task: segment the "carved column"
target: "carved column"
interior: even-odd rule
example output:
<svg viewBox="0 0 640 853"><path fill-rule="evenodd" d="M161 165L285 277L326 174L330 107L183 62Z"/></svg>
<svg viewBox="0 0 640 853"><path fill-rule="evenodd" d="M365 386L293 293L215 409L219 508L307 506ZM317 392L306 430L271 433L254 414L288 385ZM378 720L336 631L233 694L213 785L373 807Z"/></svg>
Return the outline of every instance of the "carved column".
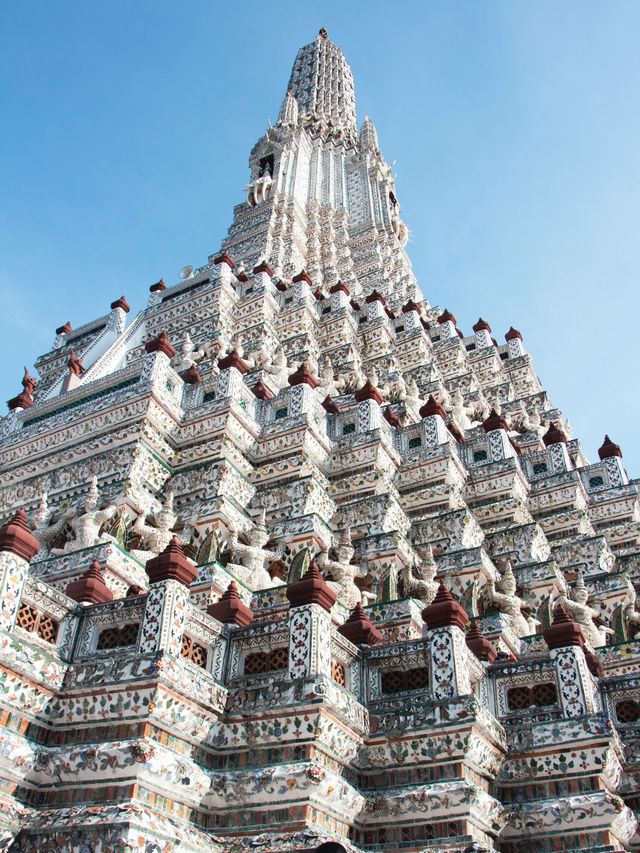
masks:
<svg viewBox="0 0 640 853"><path fill-rule="evenodd" d="M28 572L29 564L39 549L39 543L32 534L27 522L24 510L20 509L9 522L0 529L0 628L10 632L14 628L24 585Z"/></svg>
<svg viewBox="0 0 640 853"><path fill-rule="evenodd" d="M422 611L422 615L428 629L430 657L430 684L433 697L437 700L450 698L471 693L469 657L470 652L466 646L464 629L468 619L467 614L460 604L456 602L447 588L441 582L434 601Z"/></svg>
<svg viewBox="0 0 640 853"><path fill-rule="evenodd" d="M595 681L590 673L584 650L584 637L581 627L571 620L562 605L555 608L553 623L542 632L550 653L550 658L555 664L560 694L559 698L565 717L580 716L598 711L597 696Z"/></svg>
<svg viewBox="0 0 640 853"><path fill-rule="evenodd" d="M323 579L314 560L302 579L288 586L286 594L290 604L289 627L290 631L289 650L289 678L293 679L314 677L320 675L331 678L331 622L330 611L336 599L336 595Z"/></svg>
<svg viewBox="0 0 640 853"><path fill-rule="evenodd" d="M194 565L188 560L174 535L166 550L146 563L146 572L150 580L141 635L140 651L142 654L164 652L178 657L181 651L184 623L190 585L196 577L197 571Z"/></svg>

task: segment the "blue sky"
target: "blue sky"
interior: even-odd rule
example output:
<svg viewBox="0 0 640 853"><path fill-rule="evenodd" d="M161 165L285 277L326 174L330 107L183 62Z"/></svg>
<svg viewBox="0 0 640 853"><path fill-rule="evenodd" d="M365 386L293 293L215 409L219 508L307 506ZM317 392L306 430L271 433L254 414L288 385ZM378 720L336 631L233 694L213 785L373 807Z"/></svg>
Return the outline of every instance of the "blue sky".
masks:
<svg viewBox="0 0 640 853"><path fill-rule="evenodd" d="M355 76L359 122L368 114L375 120L384 156L396 164L398 197L413 238L408 248L421 288L430 302L452 310L465 334L480 315L489 321L499 341L511 324L520 329L550 400L567 415L592 460L605 432L621 445L629 475L640 476L640 447L633 428L640 415L636 376L640 213L639 2L554 0L371 2L305 2L235 3L163 0L22 1L4 6L0 51L1 99L5 126L0 145L4 174L0 226L0 318L3 352L0 401L17 394L23 369L51 345L55 328L70 319L74 328L106 312L111 301L124 294L135 311L146 304L149 284L162 277L173 284L182 265L200 265L221 243L246 184L248 151L277 114L297 48L313 39L322 25L346 54Z"/></svg>

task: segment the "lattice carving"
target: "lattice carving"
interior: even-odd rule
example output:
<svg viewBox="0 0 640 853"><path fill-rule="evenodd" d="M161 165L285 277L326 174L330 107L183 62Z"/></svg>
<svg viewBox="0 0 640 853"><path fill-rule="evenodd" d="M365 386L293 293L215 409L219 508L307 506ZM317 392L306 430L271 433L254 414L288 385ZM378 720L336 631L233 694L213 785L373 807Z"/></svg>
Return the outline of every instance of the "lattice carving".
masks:
<svg viewBox="0 0 640 853"><path fill-rule="evenodd" d="M545 682L531 686L525 686L512 687L507 690L507 702L510 710L522 710L532 706L542 706L544 707L556 704L558 700L556 687L554 683L550 682Z"/></svg>
<svg viewBox="0 0 640 853"><path fill-rule="evenodd" d="M58 636L59 623L51 617L45 614L41 613L35 608L24 603L19 606L16 624L23 629L31 633L36 633L44 640L54 645Z"/></svg>
<svg viewBox="0 0 640 853"><path fill-rule="evenodd" d="M249 675L288 668L289 651L288 647L279 647L269 652L257 652L249 654L245 659L244 666L244 673Z"/></svg>
<svg viewBox="0 0 640 853"><path fill-rule="evenodd" d="M36 609L25 604L21 604L18 611L16 624L20 627L29 632L35 632L38 620L38 612Z"/></svg>
<svg viewBox="0 0 640 853"><path fill-rule="evenodd" d="M139 631L139 623L133 623L122 626L107 628L100 633L97 645L97 650L104 650L131 646L136 645Z"/></svg>
<svg viewBox="0 0 640 853"><path fill-rule="evenodd" d="M182 646L181 652L182 656L189 660L196 665L202 668L206 668L207 664L207 649L187 635L183 635Z"/></svg>
<svg viewBox="0 0 640 853"><path fill-rule="evenodd" d="M640 705L638 702L631 700L623 700L616 703L616 713L619 723L628 723L637 721L640 716Z"/></svg>
<svg viewBox="0 0 640 853"><path fill-rule="evenodd" d="M346 680L345 668L343 664L337 661L333 660L331 666L331 675L333 680L340 685L345 686Z"/></svg>
<svg viewBox="0 0 640 853"><path fill-rule="evenodd" d="M382 673L381 678L381 689L382 693L395 693L423 688L427 687L429 682L427 667L419 667L407 670L390 670Z"/></svg>
<svg viewBox="0 0 640 853"><path fill-rule="evenodd" d="M510 710L521 710L530 707L531 703L531 691L529 687L514 687L507 690L507 702Z"/></svg>
<svg viewBox="0 0 640 853"><path fill-rule="evenodd" d="M550 682L548 683L537 684L532 687L532 704L539 706L548 706L556 704L558 700L556 686Z"/></svg>

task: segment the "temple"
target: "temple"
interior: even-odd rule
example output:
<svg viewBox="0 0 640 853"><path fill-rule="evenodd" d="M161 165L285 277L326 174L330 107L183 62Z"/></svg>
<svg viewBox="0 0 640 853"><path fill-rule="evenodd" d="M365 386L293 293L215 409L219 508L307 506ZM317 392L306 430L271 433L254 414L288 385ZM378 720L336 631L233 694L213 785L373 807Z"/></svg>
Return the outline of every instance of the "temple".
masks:
<svg viewBox="0 0 640 853"><path fill-rule="evenodd" d="M354 81L345 56L323 31L297 54L279 114L250 152L248 184L226 236L199 268L185 267L176 283L151 283L147 306L134 316L117 283L105 314L75 329L61 316L50 347L23 376L0 424L0 849L25 853L222 853L311 851L332 840L348 851L437 853L640 850L637 816L640 786L640 520L639 481L628 479L619 446L606 436L593 463L540 384L520 330L492 330L486 319L463 331L452 312L423 298L406 250L408 236L393 178L370 117L357 125ZM615 437L614 406L602 409L602 428Z"/></svg>

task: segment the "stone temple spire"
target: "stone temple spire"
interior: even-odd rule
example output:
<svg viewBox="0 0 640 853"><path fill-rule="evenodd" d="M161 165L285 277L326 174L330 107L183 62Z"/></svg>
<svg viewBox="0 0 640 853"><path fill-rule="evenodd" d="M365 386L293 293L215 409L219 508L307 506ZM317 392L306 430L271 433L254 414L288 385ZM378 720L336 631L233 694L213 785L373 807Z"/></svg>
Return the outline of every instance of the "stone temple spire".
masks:
<svg viewBox="0 0 640 853"><path fill-rule="evenodd" d="M315 41L301 48L296 57L287 90L296 98L301 115L317 119L320 131L331 125L349 137L356 137L355 91L352 73L348 63L341 50L327 38L326 30L322 28Z"/></svg>

